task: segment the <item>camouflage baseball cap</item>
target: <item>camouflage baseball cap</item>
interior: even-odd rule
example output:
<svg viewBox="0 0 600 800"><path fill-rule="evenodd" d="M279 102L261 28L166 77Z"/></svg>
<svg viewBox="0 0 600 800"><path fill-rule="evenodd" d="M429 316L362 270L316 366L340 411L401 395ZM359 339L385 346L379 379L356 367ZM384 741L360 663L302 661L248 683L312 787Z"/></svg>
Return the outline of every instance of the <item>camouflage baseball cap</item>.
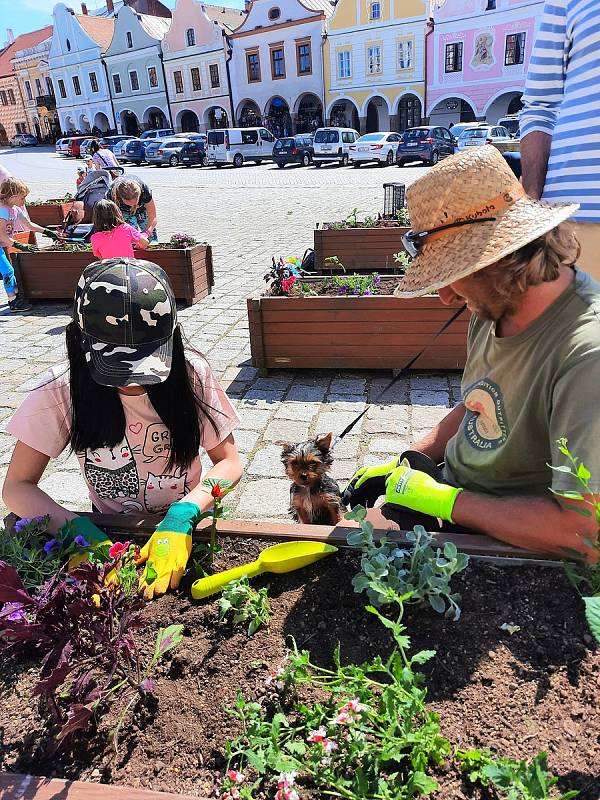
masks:
<svg viewBox="0 0 600 800"><path fill-rule="evenodd" d="M82 342L91 375L98 384L109 386L146 385L164 382L170 373L172 353L172 338L177 322L176 303L167 275L159 266L144 260L121 258L93 262L85 268L79 280L74 300L74 319L83 333Z"/></svg>

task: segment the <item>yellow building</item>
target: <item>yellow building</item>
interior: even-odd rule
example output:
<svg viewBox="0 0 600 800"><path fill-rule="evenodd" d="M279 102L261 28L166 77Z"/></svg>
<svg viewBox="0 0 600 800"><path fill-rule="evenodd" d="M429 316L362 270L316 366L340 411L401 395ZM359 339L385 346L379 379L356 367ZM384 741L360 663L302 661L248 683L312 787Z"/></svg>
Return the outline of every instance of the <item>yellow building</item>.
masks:
<svg viewBox="0 0 600 800"><path fill-rule="evenodd" d="M48 57L52 36L52 29L50 29L50 35L40 43L18 50L12 59L13 68L18 83L26 114L29 132L37 136L40 141L54 141L60 133L60 128L53 85L48 64Z"/></svg>
<svg viewBox="0 0 600 800"><path fill-rule="evenodd" d="M425 98L426 36L429 4L427 0L339 0L329 24L324 50L324 75L326 106L326 119L328 124L354 128L362 133L378 131L401 131L409 127L421 124Z"/></svg>

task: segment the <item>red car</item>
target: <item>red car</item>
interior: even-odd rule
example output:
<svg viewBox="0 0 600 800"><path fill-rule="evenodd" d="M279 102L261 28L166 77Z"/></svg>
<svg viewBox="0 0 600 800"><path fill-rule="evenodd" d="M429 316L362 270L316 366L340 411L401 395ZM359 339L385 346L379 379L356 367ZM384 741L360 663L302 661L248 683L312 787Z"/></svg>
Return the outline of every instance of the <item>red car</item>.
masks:
<svg viewBox="0 0 600 800"><path fill-rule="evenodd" d="M71 157L80 157L81 153L80 152L81 143L85 140L94 137L86 136L75 136L70 139L67 151L67 155Z"/></svg>

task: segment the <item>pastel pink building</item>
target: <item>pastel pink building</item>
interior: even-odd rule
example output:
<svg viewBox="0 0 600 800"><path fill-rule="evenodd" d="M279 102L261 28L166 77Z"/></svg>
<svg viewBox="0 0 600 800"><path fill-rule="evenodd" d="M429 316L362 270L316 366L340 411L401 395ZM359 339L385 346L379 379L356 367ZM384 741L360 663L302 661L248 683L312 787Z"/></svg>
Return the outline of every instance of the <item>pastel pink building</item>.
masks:
<svg viewBox="0 0 600 800"><path fill-rule="evenodd" d="M496 124L501 117L519 112L532 47L544 4L543 0L432 0L434 25L427 42L427 84L426 111L431 123L447 126L451 123L485 120Z"/></svg>

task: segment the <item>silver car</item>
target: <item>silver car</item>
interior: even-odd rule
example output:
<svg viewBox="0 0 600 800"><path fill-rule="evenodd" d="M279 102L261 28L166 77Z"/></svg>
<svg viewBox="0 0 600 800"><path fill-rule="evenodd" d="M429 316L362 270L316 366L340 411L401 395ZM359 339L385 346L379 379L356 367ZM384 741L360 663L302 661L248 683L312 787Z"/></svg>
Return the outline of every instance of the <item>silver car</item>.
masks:
<svg viewBox="0 0 600 800"><path fill-rule="evenodd" d="M458 139L458 149L460 150L476 146L482 146L486 144L509 144L514 142L506 128L496 125L482 125L477 127L467 128L461 133Z"/></svg>
<svg viewBox="0 0 600 800"><path fill-rule="evenodd" d="M128 160L126 150L127 144L138 137L132 137L129 139L125 139L115 144L112 150L114 157L120 162L125 162Z"/></svg>
<svg viewBox="0 0 600 800"><path fill-rule="evenodd" d="M145 160L150 164L154 164L157 166L167 165L172 166L178 166L180 162L181 148L191 140L181 138L177 139L171 138L162 140L154 141L147 145L145 153Z"/></svg>
<svg viewBox="0 0 600 800"><path fill-rule="evenodd" d="M58 154L67 155L70 138L62 138L57 141L55 147L55 152Z"/></svg>

